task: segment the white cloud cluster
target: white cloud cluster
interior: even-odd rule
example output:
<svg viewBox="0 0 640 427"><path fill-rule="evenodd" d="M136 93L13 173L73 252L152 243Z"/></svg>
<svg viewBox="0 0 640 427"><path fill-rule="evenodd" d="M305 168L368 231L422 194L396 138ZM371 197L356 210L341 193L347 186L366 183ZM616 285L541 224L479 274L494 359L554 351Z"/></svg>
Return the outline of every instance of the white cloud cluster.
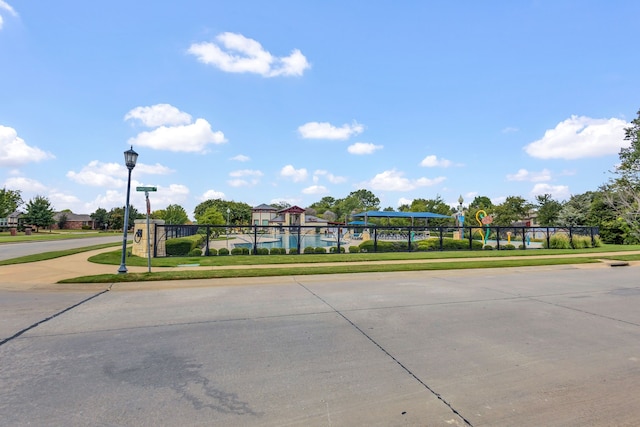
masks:
<svg viewBox="0 0 640 427"><path fill-rule="evenodd" d="M444 177L439 177L432 179L423 177L416 179L409 179L404 176L404 172L397 171L393 169L378 174L367 183L367 186L374 190L387 191L410 191L422 187L432 186L442 182L447 178Z"/></svg>
<svg viewBox="0 0 640 427"><path fill-rule="evenodd" d="M155 104L157 105L142 107L137 107L128 112L125 116L125 120L138 119L143 124L148 127L156 127L164 125L168 125L172 126L190 124L192 120L191 115L181 111L177 108L169 104Z"/></svg>
<svg viewBox="0 0 640 427"><path fill-rule="evenodd" d="M304 168L296 169L291 165L286 165L280 170L280 175L285 178L290 178L294 182L300 182L306 180L308 176L308 171Z"/></svg>
<svg viewBox="0 0 640 427"><path fill-rule="evenodd" d="M210 189L212 190L208 190L199 197L199 201L204 201L212 199L225 199L226 195L222 192L214 190Z"/></svg>
<svg viewBox="0 0 640 427"><path fill-rule="evenodd" d="M310 65L306 58L298 49L294 49L288 57L277 57L266 51L260 43L237 33L226 32L216 36L216 42L193 43L186 52L196 57L202 63L214 66L225 72L236 73L255 73L265 77L288 76L301 76Z"/></svg>
<svg viewBox="0 0 640 427"><path fill-rule="evenodd" d="M232 160L241 162L245 162L250 161L250 157L240 154L229 159Z"/></svg>
<svg viewBox="0 0 640 427"><path fill-rule="evenodd" d="M381 145L377 145L370 143L358 142L353 144L346 149L350 154L359 155L364 155L371 154L378 150L382 149L384 147Z"/></svg>
<svg viewBox="0 0 640 427"><path fill-rule="evenodd" d="M305 139L316 139L339 140L347 140L352 136L362 133L364 130L364 126L355 122L351 124L345 124L341 127L337 127L327 122L309 122L300 126L298 129L299 134Z"/></svg>
<svg viewBox="0 0 640 427"><path fill-rule="evenodd" d="M551 180L551 173L549 170L545 169L539 172L535 172L529 171L525 169L519 169L517 173L513 174L507 174L507 181L519 181L540 182L547 181Z"/></svg>
<svg viewBox="0 0 640 427"><path fill-rule="evenodd" d="M26 144L24 140L17 136L17 131L10 127L0 125L0 166L11 167L20 166L32 162L37 162L56 157L49 153L45 152L36 147L32 147Z"/></svg>
<svg viewBox="0 0 640 427"><path fill-rule="evenodd" d="M314 173L314 182L318 180L316 179L321 176L326 177L326 178L330 183L334 184L338 184L343 183L347 181L347 177L337 176L325 170L316 170Z"/></svg>
<svg viewBox="0 0 640 427"><path fill-rule="evenodd" d="M190 152L205 153L208 144L221 144L227 142L222 131L212 131L211 126L207 120L199 118L192 122L191 116L168 104L159 104L147 107L137 107L128 112L125 116L125 120L138 119L143 125L157 128L153 130L141 132L135 137L129 139L128 143L132 145L148 147L153 149L177 152Z"/></svg>
<svg viewBox="0 0 640 427"><path fill-rule="evenodd" d="M13 8L6 2L2 0L0 0L0 12L2 11L6 11L7 12L11 15L15 17L17 14ZM2 15L0 14L0 31L3 27L4 23Z"/></svg>
<svg viewBox="0 0 640 427"><path fill-rule="evenodd" d="M67 172L66 176L73 181L83 185L112 188L123 188L126 184L126 177L128 172L125 166L116 162L106 163L94 160L83 166L79 172L71 171ZM169 168L159 164L149 165L140 162L135 166L136 175L144 174L149 175L166 175L174 172Z"/></svg>
<svg viewBox="0 0 640 427"><path fill-rule="evenodd" d="M590 157L598 157L608 155L617 154L622 147L627 147L629 143L624 140L624 130L629 124L625 121L617 118L603 119L595 119L583 116L573 116L561 122L553 129L547 130L542 138L527 145L523 148L530 156L543 159L565 159L569 160Z"/></svg>
<svg viewBox="0 0 640 427"><path fill-rule="evenodd" d="M313 185L311 186L306 188L302 190L302 193L308 195L318 195L329 194L329 190L324 186L320 185Z"/></svg>
<svg viewBox="0 0 640 427"><path fill-rule="evenodd" d="M435 155L428 155L421 161L420 166L427 167L441 167L446 168L452 166L453 163L449 160L445 159L440 159Z"/></svg>
<svg viewBox="0 0 640 427"><path fill-rule="evenodd" d="M259 178L263 176L262 172L258 170L254 170L244 169L230 172L229 176L236 179L233 179L226 182L233 187L238 187L256 185L260 182Z"/></svg>
<svg viewBox="0 0 640 427"><path fill-rule="evenodd" d="M563 200L567 200L570 196L569 186L560 185L556 185L556 186L545 183L540 183L535 185L531 192L531 196L534 197L538 195L551 194L554 199Z"/></svg>
<svg viewBox="0 0 640 427"><path fill-rule="evenodd" d="M33 179L27 178L20 176L15 176L13 177L9 177L2 185L7 188L18 189L24 192L28 192L40 194L44 193L47 189L47 187L38 181Z"/></svg>

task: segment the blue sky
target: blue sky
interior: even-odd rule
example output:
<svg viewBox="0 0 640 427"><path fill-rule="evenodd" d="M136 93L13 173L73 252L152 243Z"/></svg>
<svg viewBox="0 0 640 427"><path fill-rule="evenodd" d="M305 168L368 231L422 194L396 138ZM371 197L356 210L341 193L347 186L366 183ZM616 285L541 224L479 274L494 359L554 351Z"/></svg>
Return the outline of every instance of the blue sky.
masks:
<svg viewBox="0 0 640 427"><path fill-rule="evenodd" d="M36 195L48 196L55 209L85 213L124 205L127 174L122 153L132 145L140 155L132 176L132 204L142 211L144 194L135 192L136 185L158 186L150 201L153 210L180 203L192 217L193 208L204 199L219 198L256 205L281 201L305 207L327 195L339 199L360 188L369 189L381 199L381 207L397 207L414 199L440 197L455 207L461 194L466 204L479 194L499 203L511 195L534 201L535 195L549 193L559 200L597 188L609 178L624 144L623 131L640 107L640 56L635 54L640 1L553 0L476 2L414 1L390 2L336 1L113 1L105 2L0 0L0 186L21 190L25 202Z"/></svg>

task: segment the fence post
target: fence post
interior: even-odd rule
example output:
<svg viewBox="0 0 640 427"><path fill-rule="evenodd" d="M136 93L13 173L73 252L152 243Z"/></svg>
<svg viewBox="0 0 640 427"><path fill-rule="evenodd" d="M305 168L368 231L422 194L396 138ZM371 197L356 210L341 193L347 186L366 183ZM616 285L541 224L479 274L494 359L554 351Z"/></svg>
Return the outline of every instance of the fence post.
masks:
<svg viewBox="0 0 640 427"><path fill-rule="evenodd" d="M591 242L593 248L594 246L595 248L595 242L594 231L594 227L590 227Z"/></svg>
<svg viewBox="0 0 640 427"><path fill-rule="evenodd" d="M301 227L299 226L297 226L297 250L299 256L301 253Z"/></svg>
<svg viewBox="0 0 640 427"><path fill-rule="evenodd" d="M500 228L498 225L496 228L496 249L499 250L500 250Z"/></svg>
<svg viewBox="0 0 640 427"><path fill-rule="evenodd" d="M443 251L443 226L439 226L439 241L440 251Z"/></svg>
<svg viewBox="0 0 640 427"><path fill-rule="evenodd" d="M374 252L377 252L377 237L378 239L377 232L377 226L375 226L374 229L374 244L373 249L374 247Z"/></svg>
<svg viewBox="0 0 640 427"><path fill-rule="evenodd" d="M254 234L253 251L252 250L254 256L255 255L257 254L257 232L258 226L254 224L253 227Z"/></svg>
<svg viewBox="0 0 640 427"><path fill-rule="evenodd" d="M339 254L342 252L340 251L341 245L341 235L342 235L341 231L342 231L340 226L338 226L337 233L337 253Z"/></svg>
<svg viewBox="0 0 640 427"><path fill-rule="evenodd" d="M206 241L205 252L205 256L209 256L210 255L209 250L210 230L210 226L208 224L206 227Z"/></svg>
<svg viewBox="0 0 640 427"><path fill-rule="evenodd" d="M472 246L473 238L473 228L471 227L469 227L468 233L469 245L469 249L470 251L473 250L473 244Z"/></svg>
<svg viewBox="0 0 640 427"><path fill-rule="evenodd" d="M570 240L570 244L573 248L573 243L572 238L573 240L573 235L572 231L573 227L570 226L569 229L569 236Z"/></svg>

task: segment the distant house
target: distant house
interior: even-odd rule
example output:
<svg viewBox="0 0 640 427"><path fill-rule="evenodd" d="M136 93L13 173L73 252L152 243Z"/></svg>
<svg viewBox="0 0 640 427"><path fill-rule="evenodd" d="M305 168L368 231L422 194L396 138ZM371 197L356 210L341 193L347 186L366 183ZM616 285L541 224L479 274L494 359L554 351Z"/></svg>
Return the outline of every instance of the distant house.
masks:
<svg viewBox="0 0 640 427"><path fill-rule="evenodd" d="M62 211L54 214L54 223L51 227L51 229L59 229L58 224L63 216L66 216L66 220L62 228L63 229L70 229L74 230L85 229L95 229L95 222L89 214L76 214L72 212Z"/></svg>
<svg viewBox="0 0 640 427"><path fill-rule="evenodd" d="M5 218L0 218L0 229L17 228L21 226L23 222L22 215L23 217L24 213L19 211L15 211Z"/></svg>
<svg viewBox="0 0 640 427"><path fill-rule="evenodd" d="M252 208L252 225L282 227L291 226L306 226L327 227L328 222L321 218L306 214L304 209L297 206L293 206L280 210L265 204L260 205Z"/></svg>

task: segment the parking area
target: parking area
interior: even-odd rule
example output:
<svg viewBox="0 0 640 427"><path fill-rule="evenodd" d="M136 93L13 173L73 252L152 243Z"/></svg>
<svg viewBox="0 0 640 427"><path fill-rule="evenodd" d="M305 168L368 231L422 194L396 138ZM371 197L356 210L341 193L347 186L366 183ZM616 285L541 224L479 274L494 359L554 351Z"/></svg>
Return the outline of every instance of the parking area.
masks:
<svg viewBox="0 0 640 427"><path fill-rule="evenodd" d="M0 329L0 425L133 425L352 426L565 426L638 425L640 416L636 395L640 392L640 288L637 267L588 265L554 267L215 280L209 281L119 284L104 293L100 289L0 291L3 323Z"/></svg>

